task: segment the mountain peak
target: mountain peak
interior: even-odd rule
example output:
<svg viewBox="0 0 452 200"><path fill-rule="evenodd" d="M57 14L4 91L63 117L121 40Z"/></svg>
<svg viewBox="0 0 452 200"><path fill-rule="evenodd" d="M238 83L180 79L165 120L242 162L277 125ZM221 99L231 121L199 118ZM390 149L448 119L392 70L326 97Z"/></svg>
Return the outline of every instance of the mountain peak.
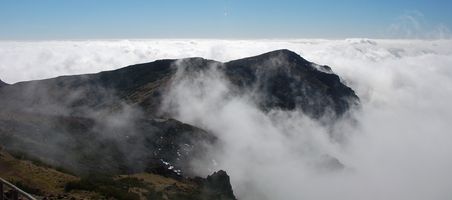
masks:
<svg viewBox="0 0 452 200"><path fill-rule="evenodd" d="M280 49L276 50L265 53L255 56L245 58L233 61L227 62L229 63L233 63L237 64L240 63L249 63L247 64L253 63L262 66L263 63L268 63L269 60L270 62L271 63L279 63L278 66L287 66L289 63L302 65L307 66L311 63L310 62L306 60L296 53L290 50L286 49Z"/></svg>
<svg viewBox="0 0 452 200"><path fill-rule="evenodd" d="M277 50L271 51L257 56L255 57L262 58L278 58L288 60L301 60L305 62L308 62L298 54L290 50L286 49L279 49Z"/></svg>
<svg viewBox="0 0 452 200"><path fill-rule="evenodd" d="M262 54L263 55L267 55L265 54L272 55L283 55L292 56L301 57L298 54L290 50L286 49L279 49L277 50L272 51Z"/></svg>
<svg viewBox="0 0 452 200"><path fill-rule="evenodd" d="M211 196L222 197L218 199L229 199L234 200L236 199L233 193L232 187L230 183L230 179L226 172L222 170L215 172L211 175L207 177L206 182L204 189L204 192L208 195L206 196Z"/></svg>
<svg viewBox="0 0 452 200"><path fill-rule="evenodd" d="M294 52L286 49L280 49L252 57L244 58L226 63L225 74L229 77L232 83L242 89L254 91L258 105L265 110L269 110L273 108L277 108L285 110L291 110L299 108L314 118L319 118L333 110L335 116L340 116L352 107L359 99L352 89L341 83L340 78L328 68L324 66L320 66L322 70L316 69L316 64L306 60Z"/></svg>

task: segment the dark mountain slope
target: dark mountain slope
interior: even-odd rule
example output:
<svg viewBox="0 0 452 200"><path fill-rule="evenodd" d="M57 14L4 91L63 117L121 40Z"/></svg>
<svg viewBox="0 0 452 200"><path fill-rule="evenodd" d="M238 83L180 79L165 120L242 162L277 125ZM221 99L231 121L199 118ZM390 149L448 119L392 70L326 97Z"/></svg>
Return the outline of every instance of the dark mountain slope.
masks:
<svg viewBox="0 0 452 200"><path fill-rule="evenodd" d="M186 67L190 70L203 70L213 65L217 65L240 91L254 94L256 102L265 110L276 108L291 110L295 108L300 108L314 118L318 118L327 113L340 116L346 112L352 106L357 104L358 98L350 88L342 84L338 76L334 74L328 66L320 66L305 60L298 55L288 50L278 50L257 56L224 63L198 58L189 58L181 60L160 60L149 63L134 65L116 70L86 75L66 76L37 81L23 82L3 87L0 91L0 96L7 97L0 99L0 103L7 109L31 111L35 112L57 114L65 114L85 116L87 111L107 110L114 111L120 108L123 103L137 106L145 116L157 117L162 97L178 67Z"/></svg>
<svg viewBox="0 0 452 200"><path fill-rule="evenodd" d="M116 70L84 75L67 76L35 81L22 82L5 87L0 90L0 95L8 97L0 99L0 103L10 109L16 109L27 110L38 109L39 112L45 112L54 114L59 112L63 114L80 115L84 115L85 109L102 110L106 108L112 110L124 102L132 104L138 104L146 101L147 114L154 115L157 105L153 104L158 102L161 94L160 87L167 82L175 70L171 66L174 60L159 60L151 63L141 64L130 66ZM143 98L138 98L136 93L140 93Z"/></svg>
<svg viewBox="0 0 452 200"><path fill-rule="evenodd" d="M187 69L183 75L188 76L191 71L204 70L216 65L223 72L239 93L252 94L256 102L265 110L276 108L287 110L301 108L305 113L314 118L319 118L325 115L339 117L358 102L358 98L353 91L342 83L337 75L333 74L329 67L316 65L287 50L278 50L260 55L224 63L198 58L190 58L179 60L163 60L130 66L116 70L84 75L66 76L43 80L23 82L11 85L5 85L0 88L0 104L2 108L0 112L0 137L6 147L18 149L26 146L30 153L51 161L59 161L62 166L83 172L95 169L102 169L94 166L109 166L107 171L130 171L146 168L149 162L164 160L189 173L188 160L198 156L199 152L205 152L204 144L213 144L216 140L214 135L174 120L159 120L159 110L162 99L178 69L183 67ZM183 159L178 156L187 145L194 148ZM70 156L60 160L61 154L75 155L75 160ZM63 147L64 151L55 154L54 148ZM156 142L161 138L168 140L165 144ZM164 154L155 153L160 149ZM134 156L126 156L134 151ZM101 155L105 156L101 159L95 159Z"/></svg>
<svg viewBox="0 0 452 200"><path fill-rule="evenodd" d="M329 118L329 122L343 116L351 107L359 105L359 99L353 90L342 83L339 77L333 73L330 67L315 64L304 59L294 52L287 50L278 50L252 57L232 61L224 63L200 58L193 58L183 59L176 62L175 67L184 68L185 77L213 66L220 70L232 84L237 93L242 94L252 95L255 102L264 110L277 109L288 110L301 109L306 114L314 119Z"/></svg>
<svg viewBox="0 0 452 200"><path fill-rule="evenodd" d="M179 69L186 68L182 76L189 76L191 72L208 69L215 65L231 83L238 94L250 94L258 105L265 111L276 108L286 110L301 109L315 120L326 116L333 120L340 117L358 103L358 98L352 90L343 84L328 66L320 66L307 61L291 51L279 50L257 56L223 63L199 58L190 58L178 60L163 60L130 66L116 70L84 75L66 76L43 80L23 82L10 85L4 84L0 87L0 144L10 151L16 151L49 164L63 168L79 175L95 173L120 174L137 173L145 171L177 179L193 175L190 163L198 158L205 158L209 148L216 147L218 139L213 134L196 127L171 119L171 115L160 112L162 101ZM210 188L213 194L217 193L216 188Z"/></svg>
<svg viewBox="0 0 452 200"><path fill-rule="evenodd" d="M217 138L198 128L173 120L139 119L128 122L127 126L113 126L96 121L96 119L88 118L61 116L56 116L27 113L1 113L0 118L0 142L8 149L21 152L33 158L41 160L54 166L60 167L77 174L84 175L91 173L106 173L110 174L129 173L160 170L167 175L176 177L182 174L179 170L184 169L185 174L190 176L190 160L202 155L207 147L202 143L213 144ZM174 166L172 170L161 170L166 169L170 166Z"/></svg>
<svg viewBox="0 0 452 200"><path fill-rule="evenodd" d="M320 66L307 61L295 53L288 50L278 50L257 56L233 61L225 63L224 71L233 83L245 90L253 90L256 94L256 101L260 104L263 109L280 108L286 110L292 110L296 108L301 108L304 112L312 117L317 118L321 117L326 114L334 115L333 117L342 115L354 105L357 105L358 99L353 90L342 83L337 75L332 73L331 69L327 66Z"/></svg>

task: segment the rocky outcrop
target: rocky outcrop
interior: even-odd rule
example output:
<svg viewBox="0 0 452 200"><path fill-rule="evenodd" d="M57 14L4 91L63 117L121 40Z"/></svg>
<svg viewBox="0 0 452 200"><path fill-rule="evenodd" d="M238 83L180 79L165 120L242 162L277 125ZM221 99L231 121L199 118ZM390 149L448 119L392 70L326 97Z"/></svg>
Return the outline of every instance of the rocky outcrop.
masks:
<svg viewBox="0 0 452 200"><path fill-rule="evenodd" d="M234 200L236 199L233 193L232 187L230 183L230 179L226 172L222 170L221 170L217 172L216 172L209 176L205 179L202 184L203 186L203 199L213 199L230 200Z"/></svg>

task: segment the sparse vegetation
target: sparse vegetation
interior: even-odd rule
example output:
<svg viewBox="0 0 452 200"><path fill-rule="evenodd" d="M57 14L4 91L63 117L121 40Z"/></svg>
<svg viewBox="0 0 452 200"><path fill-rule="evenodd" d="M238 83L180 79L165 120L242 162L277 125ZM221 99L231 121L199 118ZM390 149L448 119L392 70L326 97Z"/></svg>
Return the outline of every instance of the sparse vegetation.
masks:
<svg viewBox="0 0 452 200"><path fill-rule="evenodd" d="M8 150L8 153L15 158L19 160L25 160L29 161L35 165L41 167L52 169L66 174L75 175L75 174L68 170L63 167L57 166L53 166L46 163L40 159L25 152L21 151L12 150Z"/></svg>
<svg viewBox="0 0 452 200"><path fill-rule="evenodd" d="M130 188L141 187L147 187L141 181L135 178L129 178L131 177L115 180L114 178L103 175L91 175L91 176L83 178L78 181L69 182L65 186L65 191L69 192L73 190L83 190L95 192L104 195L108 198L114 198L120 200L138 200L140 195L130 192Z"/></svg>
<svg viewBox="0 0 452 200"><path fill-rule="evenodd" d="M43 192L39 189L31 186L27 184L25 184L20 181L15 181L11 183L13 184L17 187L30 194L39 195L43 195Z"/></svg>
<svg viewBox="0 0 452 200"><path fill-rule="evenodd" d="M187 180L179 180L157 174L145 173L126 175L114 175L103 173L91 173L81 178L63 173L51 168L47 168L45 163L34 162L18 159L26 157L16 153L14 157L4 150L0 152L0 166L0 175L28 193L45 197L50 200L62 198L75 199L106 199L129 200L147 199L158 200L170 199L177 200L188 200L211 199L212 195L204 198L205 194L202 191L203 187L195 181Z"/></svg>
<svg viewBox="0 0 452 200"><path fill-rule="evenodd" d="M0 150L0 176L6 180L7 180L23 190L31 194L39 195L60 194L65 191L63 189L65 183L77 180L78 178L75 176L58 171L52 168L47 167L47 165L38 165L34 162L27 160L22 160L12 156L9 152L6 152L5 149Z"/></svg>

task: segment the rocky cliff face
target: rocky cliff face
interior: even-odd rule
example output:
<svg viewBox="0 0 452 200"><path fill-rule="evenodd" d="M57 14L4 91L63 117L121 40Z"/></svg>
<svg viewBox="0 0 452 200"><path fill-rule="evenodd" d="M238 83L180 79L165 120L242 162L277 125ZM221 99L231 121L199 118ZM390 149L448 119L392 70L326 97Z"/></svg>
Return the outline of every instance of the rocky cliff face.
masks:
<svg viewBox="0 0 452 200"><path fill-rule="evenodd" d="M342 116L359 101L353 90L342 83L338 76L334 74L328 66L321 66L307 61L291 51L279 50L257 56L223 63L199 58L190 58L179 60L163 60L130 66L116 70L84 75L66 76L43 80L23 82L10 85L0 83L0 144L9 150L20 151L32 157L55 166L61 167L79 175L98 173L115 174L149 172L176 179L194 175L190 165L191 160L203 158L210 148L215 146L218 139L213 134L199 128L171 119L171 115L161 112L162 100L180 67L187 68L185 75L214 66L224 74L237 93L249 93L253 95L253 99L264 111L276 108L286 110L300 109L315 120L327 116L332 121ZM221 199L234 199L227 175L221 171L207 178L201 185L208 193ZM227 191L225 197L221 191Z"/></svg>
<svg viewBox="0 0 452 200"><path fill-rule="evenodd" d="M226 172L221 170L217 172L216 172L209 176L207 178L203 183L203 191L207 197L211 197L209 198L204 198L207 199L235 199L232 188L230 183L230 179Z"/></svg>

